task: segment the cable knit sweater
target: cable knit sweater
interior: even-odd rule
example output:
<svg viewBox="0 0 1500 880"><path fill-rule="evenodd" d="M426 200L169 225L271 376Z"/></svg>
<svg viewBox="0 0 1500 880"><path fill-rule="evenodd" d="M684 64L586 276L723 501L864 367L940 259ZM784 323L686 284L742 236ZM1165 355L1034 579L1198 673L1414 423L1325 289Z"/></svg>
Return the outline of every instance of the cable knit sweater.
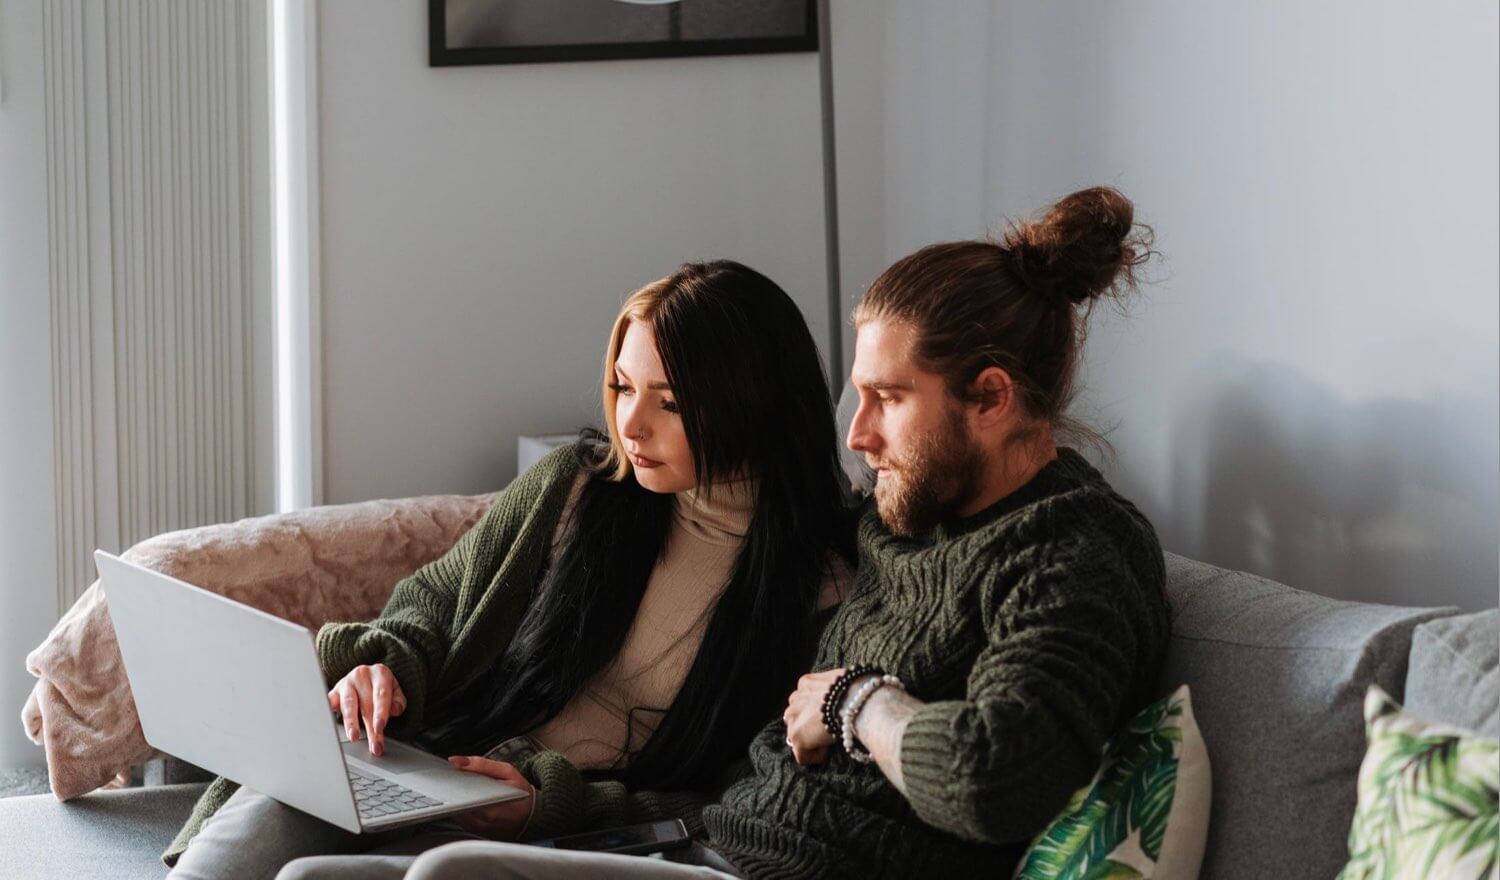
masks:
<svg viewBox="0 0 1500 880"><path fill-rule="evenodd" d="M1150 523L1075 452L1065 449L1021 489L971 518L945 524L924 541L896 537L867 509L859 527L859 567L853 592L822 635L815 670L873 662L902 679L911 695L925 703L906 727L899 756L907 792L904 797L874 764L859 764L837 749L826 766L801 768L792 759L781 721L765 727L749 749L753 772L702 814L714 848L752 877L1007 877L1031 837L1052 819L1098 767L1102 746L1114 730L1148 702L1166 650L1169 627L1162 552Z"/></svg>

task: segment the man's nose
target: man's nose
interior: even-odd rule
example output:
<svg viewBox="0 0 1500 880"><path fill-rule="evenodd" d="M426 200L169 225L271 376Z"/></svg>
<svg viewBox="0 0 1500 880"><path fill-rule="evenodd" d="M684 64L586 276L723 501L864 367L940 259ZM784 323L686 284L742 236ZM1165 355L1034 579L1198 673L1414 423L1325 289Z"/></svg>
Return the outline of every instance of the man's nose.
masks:
<svg viewBox="0 0 1500 880"><path fill-rule="evenodd" d="M846 439L846 446L853 451L860 452L873 452L877 444L874 434L869 430L868 421L868 407L862 403L857 410L851 423L848 435Z"/></svg>

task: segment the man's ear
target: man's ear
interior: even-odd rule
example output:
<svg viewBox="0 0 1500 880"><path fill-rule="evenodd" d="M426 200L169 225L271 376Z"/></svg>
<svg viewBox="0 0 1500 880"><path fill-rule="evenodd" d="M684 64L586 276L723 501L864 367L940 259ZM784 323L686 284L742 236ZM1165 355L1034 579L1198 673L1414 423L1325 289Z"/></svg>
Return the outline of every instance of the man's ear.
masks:
<svg viewBox="0 0 1500 880"><path fill-rule="evenodd" d="M1015 402L1014 383L1006 371L996 365L983 370L972 382L970 387L974 408L974 416L981 425L990 425L1003 420L1013 407Z"/></svg>

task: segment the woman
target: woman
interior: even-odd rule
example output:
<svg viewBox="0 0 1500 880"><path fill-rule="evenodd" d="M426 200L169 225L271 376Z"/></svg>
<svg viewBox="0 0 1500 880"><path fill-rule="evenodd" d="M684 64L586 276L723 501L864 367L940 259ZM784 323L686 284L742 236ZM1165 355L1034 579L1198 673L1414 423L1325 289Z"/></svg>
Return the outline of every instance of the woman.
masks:
<svg viewBox="0 0 1500 880"><path fill-rule="evenodd" d="M770 280L741 264L719 261L688 265L631 295L614 323L604 363L605 434L588 433L575 446L554 452L508 487L487 514L449 552L398 584L381 616L370 623L325 625L317 638L326 675L339 681L328 696L352 740L364 737L379 755L387 732L416 737L461 768L507 781L532 796L405 831L355 836L220 780L212 786L165 858L178 859L172 877L270 877L298 856L376 852L359 863L359 874L400 873L415 852L459 838L538 839L598 827L675 816L699 830L698 808L711 800L756 729L772 716L811 654L815 610L838 601L851 539L842 505L834 422L816 348L795 303Z"/></svg>

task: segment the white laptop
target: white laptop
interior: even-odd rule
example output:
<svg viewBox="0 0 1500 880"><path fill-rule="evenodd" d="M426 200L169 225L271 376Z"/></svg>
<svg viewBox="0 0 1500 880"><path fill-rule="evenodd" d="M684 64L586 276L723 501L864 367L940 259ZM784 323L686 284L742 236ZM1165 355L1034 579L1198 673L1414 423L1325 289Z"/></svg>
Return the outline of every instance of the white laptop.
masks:
<svg viewBox="0 0 1500 880"><path fill-rule="evenodd" d="M371 756L365 739L351 743L330 710L312 633L303 627L98 550L95 557L146 741L154 747L354 833L381 831L480 806L527 796L520 790L484 776L455 769L445 759L387 738L382 757Z"/></svg>

